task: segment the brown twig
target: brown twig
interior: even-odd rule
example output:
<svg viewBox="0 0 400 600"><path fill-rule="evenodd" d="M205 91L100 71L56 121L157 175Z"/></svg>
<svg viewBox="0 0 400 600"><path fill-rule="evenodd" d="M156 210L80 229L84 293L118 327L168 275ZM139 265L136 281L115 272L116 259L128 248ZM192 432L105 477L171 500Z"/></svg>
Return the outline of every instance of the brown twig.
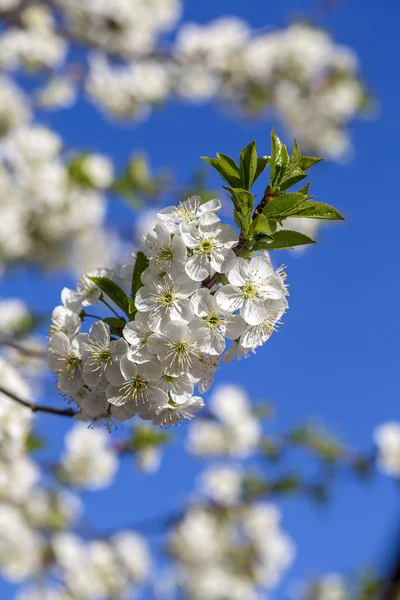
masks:
<svg viewBox="0 0 400 600"><path fill-rule="evenodd" d="M41 404L37 404L33 402L23 399L14 393L0 386L0 393L4 394L19 404L24 406L28 408L33 412L42 412L50 414L54 414L67 417L73 417L77 412L72 409L65 409L53 407Z"/></svg>
<svg viewBox="0 0 400 600"><path fill-rule="evenodd" d="M4 338L0 338L0 346L3 346L15 349L22 354L29 357L46 359L46 352L39 350L37 350L21 345L13 340L8 339Z"/></svg>

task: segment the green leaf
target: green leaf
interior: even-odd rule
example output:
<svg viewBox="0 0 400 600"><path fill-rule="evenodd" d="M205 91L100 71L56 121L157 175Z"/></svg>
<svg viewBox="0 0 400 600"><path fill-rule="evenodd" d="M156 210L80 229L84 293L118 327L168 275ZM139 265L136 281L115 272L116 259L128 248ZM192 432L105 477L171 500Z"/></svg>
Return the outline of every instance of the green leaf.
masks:
<svg viewBox="0 0 400 600"><path fill-rule="evenodd" d="M305 196L309 196L309 189L311 185L311 180L296 192L304 194Z"/></svg>
<svg viewBox="0 0 400 600"><path fill-rule="evenodd" d="M345 218L333 207L327 204L321 202L311 201L304 204L306 205L300 207L299 210L292 214L292 216L302 218L313 218L317 219L338 220L345 220Z"/></svg>
<svg viewBox="0 0 400 600"><path fill-rule="evenodd" d="M271 233L273 229L268 219L265 215L261 213L261 214L256 217L257 218L252 221L250 228L250 233L254 234L255 233Z"/></svg>
<svg viewBox="0 0 400 600"><path fill-rule="evenodd" d="M285 216L292 215L295 210L306 202L308 197L299 192L293 192L277 196L269 201L263 209L263 213L267 216L272 216L277 218L278 220Z"/></svg>
<svg viewBox="0 0 400 600"><path fill-rule="evenodd" d="M103 318L102 321L111 327L122 328L126 325L126 321L124 319L120 319L115 317L106 317L108 318Z"/></svg>
<svg viewBox="0 0 400 600"><path fill-rule="evenodd" d="M115 317L106 317L108 318L103 318L102 321L107 324L110 328L110 331L111 335L116 335L121 337L122 335L123 330L126 324L126 322L124 319L120 319Z"/></svg>
<svg viewBox="0 0 400 600"><path fill-rule="evenodd" d="M316 243L314 240L304 234L289 230L279 230L273 236L273 241L263 240L257 242L254 248L255 251L264 250L278 250L288 248L292 248L296 246Z"/></svg>
<svg viewBox="0 0 400 600"><path fill-rule="evenodd" d="M307 156L302 156L300 166L304 171L308 170L316 164L324 160L325 159L321 157Z"/></svg>
<svg viewBox="0 0 400 600"><path fill-rule="evenodd" d="M226 159L225 155L221 155L217 158L210 158L204 156L200 157L218 171L221 176L230 186L237 187L241 185L241 181L239 176L236 170L232 165L233 159L227 160Z"/></svg>
<svg viewBox="0 0 400 600"><path fill-rule="evenodd" d="M250 190L253 183L255 179L257 168L257 156L256 143L257 142L253 141L241 151L240 156L240 168L241 184L242 188L246 190Z"/></svg>
<svg viewBox="0 0 400 600"><path fill-rule="evenodd" d="M253 184L267 167L270 164L271 158L270 156L263 156L258 158L257 159L257 166L256 171Z"/></svg>
<svg viewBox="0 0 400 600"><path fill-rule="evenodd" d="M242 233L246 236L248 235L252 221L251 220L251 216L249 215L245 215L240 212L236 210L235 209L234 214L235 222L240 229Z"/></svg>
<svg viewBox="0 0 400 600"><path fill-rule="evenodd" d="M289 160L288 152L285 145L284 145L276 134L274 130L272 130L271 134L272 154L271 152L270 175L271 187L273 188L278 185L284 173Z"/></svg>
<svg viewBox="0 0 400 600"><path fill-rule="evenodd" d="M125 293L116 283L109 279L104 277L89 277L100 289L104 293L129 317L130 316L129 305L129 298Z"/></svg>
<svg viewBox="0 0 400 600"><path fill-rule="evenodd" d="M30 433L25 442L25 449L27 453L31 453L41 449L45 448L46 444L45 439L33 433Z"/></svg>
<svg viewBox="0 0 400 600"><path fill-rule="evenodd" d="M225 170L230 172L232 176L236 175L239 179L240 177L240 169L238 165L236 163L234 159L223 153L217 152L216 155L222 165L224 166Z"/></svg>
<svg viewBox="0 0 400 600"><path fill-rule="evenodd" d="M131 297L134 302L135 297L139 288L143 286L143 284L141 281L141 276L144 270L148 267L149 263L148 259L143 252L139 251L136 255L136 259L134 267L132 276L131 291Z"/></svg>
<svg viewBox="0 0 400 600"><path fill-rule="evenodd" d="M288 189L308 176L301 167L301 163L302 157L299 147L295 139L291 155L284 173L283 174L279 186L281 191L284 191Z"/></svg>
<svg viewBox="0 0 400 600"><path fill-rule="evenodd" d="M240 227L242 233L246 236L248 234L252 220L252 214L254 206L254 196L248 191L241 188L235 188L224 186L224 187L229 193L235 208L234 215L235 221L238 227Z"/></svg>
<svg viewBox="0 0 400 600"><path fill-rule="evenodd" d="M157 448L168 442L172 437L170 433L163 430L152 427L153 428L143 425L137 425L134 431L131 439L128 443L130 450L134 452L138 452L152 448Z"/></svg>

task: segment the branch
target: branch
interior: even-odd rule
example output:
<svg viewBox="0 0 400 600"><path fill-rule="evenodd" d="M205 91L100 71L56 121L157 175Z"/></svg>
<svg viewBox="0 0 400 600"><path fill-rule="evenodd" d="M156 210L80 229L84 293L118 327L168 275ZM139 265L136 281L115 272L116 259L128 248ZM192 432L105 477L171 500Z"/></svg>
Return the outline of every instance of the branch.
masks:
<svg viewBox="0 0 400 600"><path fill-rule="evenodd" d="M9 339L4 338L0 338L0 346L4 346L12 348L16 350L22 354L29 357L40 358L45 359L47 355L46 356L46 352L40 350L36 350L19 344L19 343Z"/></svg>
<svg viewBox="0 0 400 600"><path fill-rule="evenodd" d="M35 403L21 398L12 392L0 386L0 393L4 394L19 404L31 409L32 412L41 412L63 416L68 417L73 417L77 412L72 409L63 409Z"/></svg>

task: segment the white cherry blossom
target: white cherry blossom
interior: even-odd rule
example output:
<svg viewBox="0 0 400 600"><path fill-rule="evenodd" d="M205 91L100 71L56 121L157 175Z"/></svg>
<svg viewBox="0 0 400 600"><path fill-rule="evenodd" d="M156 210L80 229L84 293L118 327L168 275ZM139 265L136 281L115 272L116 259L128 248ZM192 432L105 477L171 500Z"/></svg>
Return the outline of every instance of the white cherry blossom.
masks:
<svg viewBox="0 0 400 600"><path fill-rule="evenodd" d="M280 322L280 320L287 310L288 304L285 296L278 300L266 300L264 305L267 315L262 322L257 325L247 325L243 334L240 338L240 344L245 348L253 349L264 344L269 339L273 332L277 330Z"/></svg>
<svg viewBox="0 0 400 600"><path fill-rule="evenodd" d="M82 384L82 343L87 340L88 334L80 334L71 341L64 332L58 332L53 335L49 341L48 354L48 360L50 368L56 373L57 377L58 386L61 392L71 397L75 397Z"/></svg>
<svg viewBox="0 0 400 600"><path fill-rule="evenodd" d="M142 312L144 313L138 312L135 317L135 320L126 324L123 330L123 335L125 339L129 344L129 357L138 364L149 361L154 357L147 348L147 339L153 332L148 323L148 313Z"/></svg>
<svg viewBox="0 0 400 600"><path fill-rule="evenodd" d="M221 310L216 301L215 296L211 294L210 290L206 288L201 288L194 293L191 299L194 312L210 330L210 344L207 352L213 355L219 355L223 353L226 345L225 338L231 340L239 338L245 329L246 323L239 314L232 314Z"/></svg>
<svg viewBox="0 0 400 600"><path fill-rule="evenodd" d="M171 321L180 321L187 324L193 317L193 311L189 297L197 289L198 284L187 277L185 282L179 282L179 284L168 275L159 280L155 280L151 283L140 288L136 295L135 300L136 307L139 312L149 313L149 325L154 330L161 331Z"/></svg>
<svg viewBox="0 0 400 600"><path fill-rule="evenodd" d="M221 223L220 219L212 212L206 212L199 220L198 224L194 223L181 225L181 232L184 242L193 253L186 263L185 268L186 272L193 281L202 281L208 277L213 269L219 273L225 273L232 268L236 260L236 256L232 248L238 244L238 236L234 229L229 225Z"/></svg>
<svg viewBox="0 0 400 600"><path fill-rule="evenodd" d="M158 223L153 230L150 231L145 238L144 243L143 250L149 259L153 261L161 268L168 269L173 265L178 264L183 264L187 257L187 249L183 240L179 235L174 235L171 240L171 234L166 225L162 223Z"/></svg>
<svg viewBox="0 0 400 600"><path fill-rule="evenodd" d="M191 323L187 325L177 322L170 322L165 328L163 333L156 333L151 335L148 339L148 347L151 352L157 355L162 363L164 372L168 375L177 376L187 373L197 376L201 367L200 360L202 354L209 344L210 335L209 330L200 323Z"/></svg>
<svg viewBox="0 0 400 600"><path fill-rule="evenodd" d="M201 216L208 212L214 213L220 210L221 206L221 201L217 199L212 199L202 204L200 196L193 196L187 200L180 203L176 206L170 206L163 209L157 214L158 218L165 223L171 233L178 233L181 224L186 224L197 223Z"/></svg>
<svg viewBox="0 0 400 600"><path fill-rule="evenodd" d="M112 404L116 406L127 405L127 410L132 410L132 414L136 413L146 415L149 411L165 402L166 397L165 392L161 389L160 384L162 373L161 365L158 360L154 358L151 362L142 363L137 365L126 356L117 364L113 365L108 373L108 377L110 384L106 390L107 399Z"/></svg>
<svg viewBox="0 0 400 600"><path fill-rule="evenodd" d="M51 329L51 333L61 332L65 333L68 337L72 338L76 336L79 332L81 327L81 322L78 314L71 310L60 305L54 308L52 315L51 322L52 320Z"/></svg>
<svg viewBox="0 0 400 600"><path fill-rule="evenodd" d="M153 424L161 426L168 426L176 424L182 419L187 419L191 420L194 416L204 405L204 403L201 397L194 396L192 397L184 397L180 399L170 400L156 410L156 414L153 420Z"/></svg>
<svg viewBox="0 0 400 600"><path fill-rule="evenodd" d="M237 258L234 266L227 275L230 284L221 287L216 294L216 300L219 306L224 310L233 312L240 309L240 314L246 322L251 325L256 325L262 322L268 316L265 301L268 299L281 299L284 293L281 279L278 274L274 271L269 261L263 256L257 256L248 261L243 258Z"/></svg>
<svg viewBox="0 0 400 600"><path fill-rule="evenodd" d="M110 341L110 336L109 327L101 321L92 324L87 340L82 344L83 378L86 384L90 386L96 386L104 374L107 376L107 373L114 363L119 361L126 353L128 349L128 343L123 339L114 340Z"/></svg>

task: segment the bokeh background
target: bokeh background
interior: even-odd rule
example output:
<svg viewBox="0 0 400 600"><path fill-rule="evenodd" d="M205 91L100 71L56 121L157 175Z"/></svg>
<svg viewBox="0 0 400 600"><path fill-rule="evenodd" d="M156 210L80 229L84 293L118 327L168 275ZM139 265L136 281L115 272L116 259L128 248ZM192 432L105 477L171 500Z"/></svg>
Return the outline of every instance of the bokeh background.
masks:
<svg viewBox="0 0 400 600"><path fill-rule="evenodd" d="M398 263L399 259L398 144L399 131L397 74L399 3L394 0L379 3L363 0L333 3L332 10L322 10L312 2L288 0L273 3L256 0L204 0L200 3L189 0L184 7L184 19L205 22L225 13L245 18L254 28L285 25L291 18L318 12L317 22L333 33L337 41L353 47L360 57L364 77L378 104L373 116L350 125L355 153L341 164L326 161L310 174L317 199L335 206L347 217L344 223L322 229L318 245L302 253L284 252L274 253L274 264L286 263L290 290L290 309L278 334L251 359L229 364L217 373L215 384L228 381L243 386L255 401L269 400L276 408L268 426L271 431L283 431L310 418L324 424L355 448L372 449L372 431L379 422L399 418L398 341L400 337ZM156 168L169 164L182 182L190 178L202 155L212 156L218 150L235 156L253 138L261 153L268 153L270 126L290 145L289 135L275 119L261 122L235 118L216 105L195 107L174 102L159 110L146 122L127 127L106 120L82 99L75 110L40 115L40 119L60 133L68 145L106 153L121 167L134 147L147 152ZM305 498L281 500L284 527L296 541L297 559L274 596L282 599L292 594L300 580L329 571L349 573L369 564L385 569L390 563L398 530L400 508L397 484L377 474L363 485L351 478L340 478L330 503L317 508ZM202 462L186 454L183 447L186 424L173 430L173 441L166 447L162 465L157 474L144 476L133 467L130 457L123 458L115 486L103 492L85 494L87 520L101 531L142 523L155 551L162 546L162 538L151 526L152 517L171 514L184 504L192 492L194 477L202 470ZM1 296L22 296L37 313L49 313L59 302L59 293L63 286L76 284L68 273L48 274L19 269L1 280ZM39 431L50 440L42 455L49 462L61 448L62 435L70 423L50 416L38 415ZM116 200L109 203L109 222L116 227L134 227L135 214ZM56 395L54 379L49 377L42 395L49 400ZM0 598L12 598L13 586L0 582ZM220 186L217 175L210 172L209 184Z"/></svg>

